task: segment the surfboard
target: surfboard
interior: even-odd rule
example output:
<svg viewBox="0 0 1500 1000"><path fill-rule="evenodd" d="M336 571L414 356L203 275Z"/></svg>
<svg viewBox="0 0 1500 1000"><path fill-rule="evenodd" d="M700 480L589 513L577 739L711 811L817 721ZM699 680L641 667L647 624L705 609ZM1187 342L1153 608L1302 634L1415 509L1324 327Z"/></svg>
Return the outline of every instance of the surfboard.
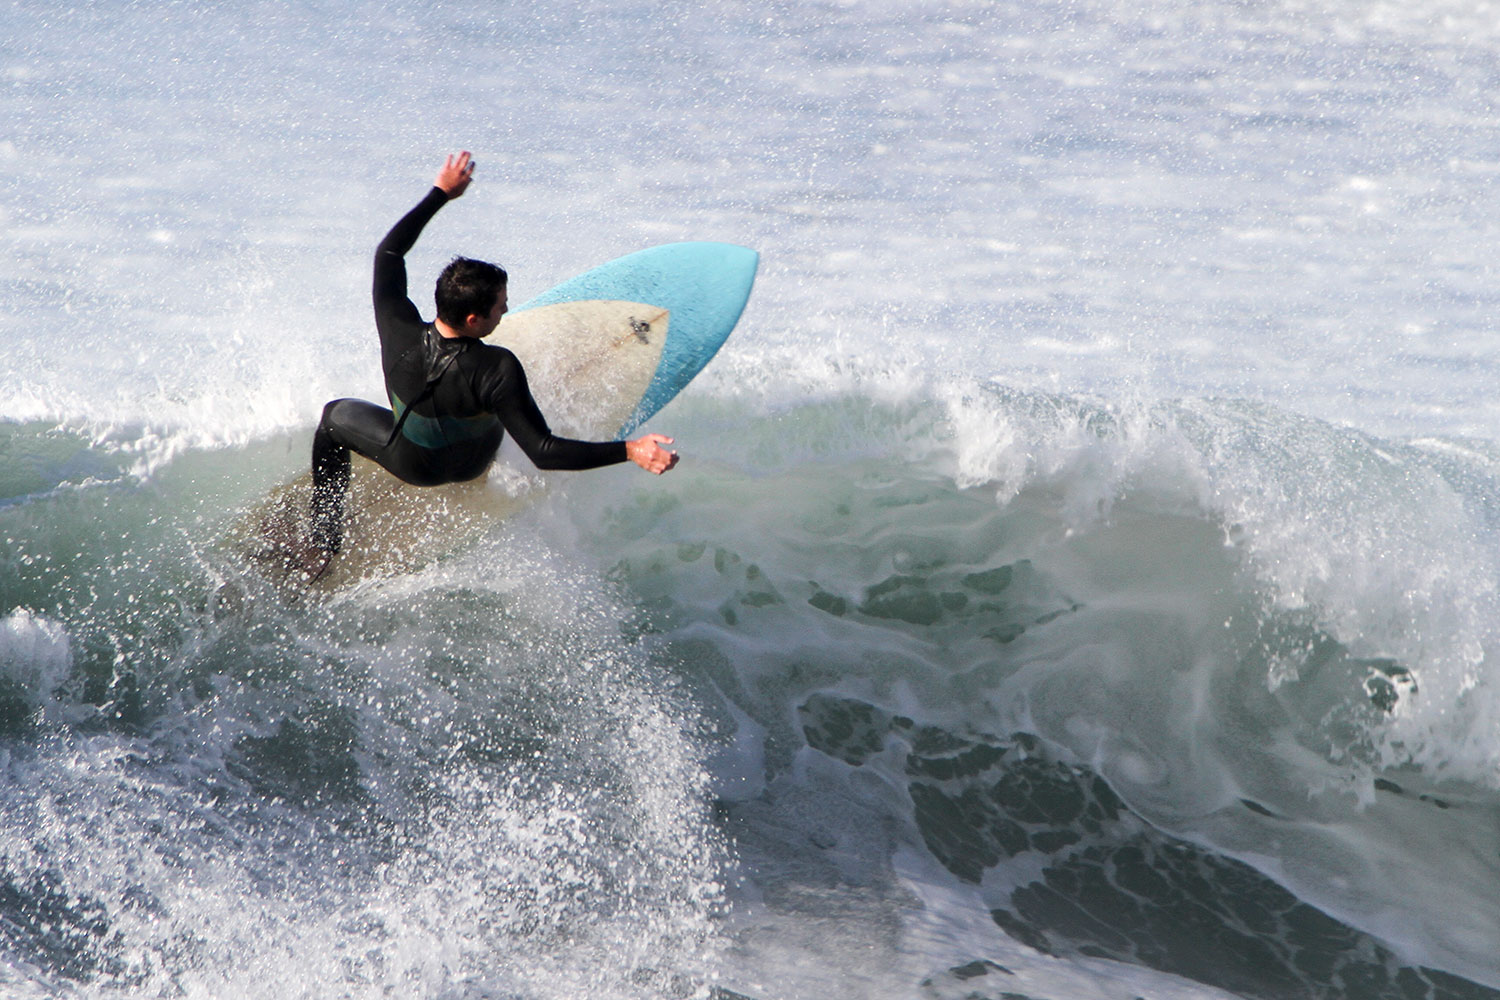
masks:
<svg viewBox="0 0 1500 1000"><path fill-rule="evenodd" d="M587 440L620 439L632 434L681 392L711 360L737 324L753 286L759 258L755 251L729 243L687 242L653 247L613 260L550 289L507 314L489 340L512 349L525 368L534 397L555 434ZM517 497L488 478L431 488L409 487L364 458L354 455L343 548L310 587L333 590L363 579L414 570L462 546L498 518L507 517L535 498L536 490ZM247 559L278 586L306 586L295 556L306 544L311 487L310 471L277 488L249 517L239 534Z"/></svg>

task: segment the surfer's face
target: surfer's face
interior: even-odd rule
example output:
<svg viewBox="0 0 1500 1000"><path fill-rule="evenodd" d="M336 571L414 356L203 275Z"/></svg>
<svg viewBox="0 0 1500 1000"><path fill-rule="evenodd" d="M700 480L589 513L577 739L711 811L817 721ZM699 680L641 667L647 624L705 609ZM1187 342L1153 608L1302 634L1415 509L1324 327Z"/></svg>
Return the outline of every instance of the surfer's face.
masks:
<svg viewBox="0 0 1500 1000"><path fill-rule="evenodd" d="M469 335L479 338L484 338L492 333L508 310L507 289L502 285L491 311L486 316L471 315L469 319Z"/></svg>

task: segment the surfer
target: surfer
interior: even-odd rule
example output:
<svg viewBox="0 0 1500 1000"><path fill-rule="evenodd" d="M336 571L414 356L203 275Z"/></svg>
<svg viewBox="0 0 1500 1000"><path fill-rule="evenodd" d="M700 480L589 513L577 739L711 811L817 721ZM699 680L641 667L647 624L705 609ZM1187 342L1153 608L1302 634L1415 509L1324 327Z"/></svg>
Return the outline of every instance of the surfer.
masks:
<svg viewBox="0 0 1500 1000"><path fill-rule="evenodd" d="M303 572L310 578L318 577L341 547L352 450L368 458L408 484L430 486L473 479L486 473L507 430L538 469L585 470L628 460L657 475L674 467L678 458L669 437L652 433L630 441L588 442L553 436L530 391L522 365L509 349L480 342L494 331L507 311L507 273L497 265L456 256L438 276L435 292L437 318L428 323L407 296L405 256L439 208L466 192L476 166L468 151L447 157L427 195L391 229L377 247L374 264L373 301L386 388L393 410L359 399L336 399L325 405L312 447L313 490L311 543L301 557Z"/></svg>

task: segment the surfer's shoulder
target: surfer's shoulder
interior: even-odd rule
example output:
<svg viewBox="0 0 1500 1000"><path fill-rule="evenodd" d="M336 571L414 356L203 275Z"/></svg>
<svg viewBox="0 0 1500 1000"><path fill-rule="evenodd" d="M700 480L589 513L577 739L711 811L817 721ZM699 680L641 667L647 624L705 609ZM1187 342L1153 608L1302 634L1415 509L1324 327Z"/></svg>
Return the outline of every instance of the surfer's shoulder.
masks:
<svg viewBox="0 0 1500 1000"><path fill-rule="evenodd" d="M517 356L508 348L501 345L471 341L461 356L461 366L478 395L485 397L494 392L505 392L519 381L524 383L526 377L523 365Z"/></svg>
<svg viewBox="0 0 1500 1000"><path fill-rule="evenodd" d="M466 352L472 360L487 367L498 367L514 365L520 366L520 362L516 355L508 348L502 345L477 342L472 342L470 349Z"/></svg>

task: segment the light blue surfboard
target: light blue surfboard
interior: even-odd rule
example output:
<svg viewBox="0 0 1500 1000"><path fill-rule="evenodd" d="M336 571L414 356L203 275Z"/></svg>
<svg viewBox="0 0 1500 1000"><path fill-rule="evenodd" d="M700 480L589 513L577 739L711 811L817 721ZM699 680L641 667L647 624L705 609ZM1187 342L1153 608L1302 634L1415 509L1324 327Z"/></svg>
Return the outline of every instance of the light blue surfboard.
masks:
<svg viewBox="0 0 1500 1000"><path fill-rule="evenodd" d="M679 394L715 355L735 326L745 308L758 267L759 255L747 247L717 242L682 242L653 247L618 258L562 283L516 308L513 313L559 304L590 301L634 302L665 310L669 317L668 332L658 365L642 398L617 433L620 438L628 435Z"/></svg>

